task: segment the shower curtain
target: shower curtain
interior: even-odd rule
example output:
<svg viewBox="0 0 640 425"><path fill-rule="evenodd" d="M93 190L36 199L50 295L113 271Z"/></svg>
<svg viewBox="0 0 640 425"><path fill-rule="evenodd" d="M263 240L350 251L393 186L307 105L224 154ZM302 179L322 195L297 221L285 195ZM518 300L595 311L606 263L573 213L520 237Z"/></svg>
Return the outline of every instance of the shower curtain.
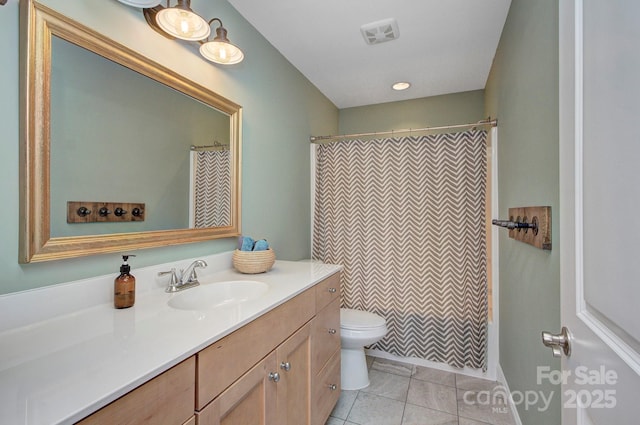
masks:
<svg viewBox="0 0 640 425"><path fill-rule="evenodd" d="M487 322L487 266L485 227L485 195L487 167L486 130L472 130L463 132L415 137L341 141L317 146L313 242L313 257L325 262L343 264L342 307L366 310L384 316L390 332L379 342L371 347L403 357L415 357L448 364L458 368L467 367L486 370Z"/></svg>
<svg viewBox="0 0 640 425"><path fill-rule="evenodd" d="M228 226L231 224L231 166L229 150L194 151L195 158L194 177L194 227L198 228Z"/></svg>

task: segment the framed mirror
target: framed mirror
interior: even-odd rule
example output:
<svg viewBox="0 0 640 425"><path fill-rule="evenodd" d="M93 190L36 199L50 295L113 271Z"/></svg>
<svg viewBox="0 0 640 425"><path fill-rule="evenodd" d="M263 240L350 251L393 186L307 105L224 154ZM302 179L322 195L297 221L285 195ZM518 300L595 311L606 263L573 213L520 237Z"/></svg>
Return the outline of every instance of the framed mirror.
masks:
<svg viewBox="0 0 640 425"><path fill-rule="evenodd" d="M21 2L21 61L20 238L20 262L26 263L195 242L240 235L240 195L241 107L219 95L33 0ZM143 205L143 218L115 220L70 220L78 207L69 207L74 202L86 205L91 214L98 203Z"/></svg>

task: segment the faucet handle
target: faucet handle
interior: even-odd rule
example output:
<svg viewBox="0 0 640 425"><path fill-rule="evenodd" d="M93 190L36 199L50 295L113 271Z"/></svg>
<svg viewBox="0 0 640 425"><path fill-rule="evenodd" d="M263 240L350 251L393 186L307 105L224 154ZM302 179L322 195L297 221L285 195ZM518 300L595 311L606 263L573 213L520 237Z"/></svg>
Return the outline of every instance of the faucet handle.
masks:
<svg viewBox="0 0 640 425"><path fill-rule="evenodd" d="M166 290L166 292L175 292L177 287L179 283L179 280L175 268L173 268L169 271L158 272L158 276L161 276L170 275L169 285L168 286Z"/></svg>

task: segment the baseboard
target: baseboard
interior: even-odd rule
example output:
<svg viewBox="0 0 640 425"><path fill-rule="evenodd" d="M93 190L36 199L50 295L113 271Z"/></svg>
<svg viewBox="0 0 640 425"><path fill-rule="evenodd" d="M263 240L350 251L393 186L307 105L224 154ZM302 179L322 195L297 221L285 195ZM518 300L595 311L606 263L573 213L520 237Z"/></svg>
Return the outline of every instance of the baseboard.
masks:
<svg viewBox="0 0 640 425"><path fill-rule="evenodd" d="M505 389L507 394L512 394L507 381L500 364L498 362L496 370L497 376L497 380L502 384ZM513 416L516 425L523 425L521 420L517 409L511 397L509 397L509 406Z"/></svg>

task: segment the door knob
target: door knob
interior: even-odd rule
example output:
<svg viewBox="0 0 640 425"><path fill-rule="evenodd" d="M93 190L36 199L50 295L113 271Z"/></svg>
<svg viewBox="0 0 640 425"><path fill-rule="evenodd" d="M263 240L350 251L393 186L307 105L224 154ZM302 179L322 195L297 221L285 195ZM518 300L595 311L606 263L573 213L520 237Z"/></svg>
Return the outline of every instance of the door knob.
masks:
<svg viewBox="0 0 640 425"><path fill-rule="evenodd" d="M553 352L553 357L561 357L564 351L565 356L569 357L571 353L571 344L572 336L570 332L566 327L562 327L561 334L551 334L550 332L542 331L542 341L545 346L551 348Z"/></svg>

